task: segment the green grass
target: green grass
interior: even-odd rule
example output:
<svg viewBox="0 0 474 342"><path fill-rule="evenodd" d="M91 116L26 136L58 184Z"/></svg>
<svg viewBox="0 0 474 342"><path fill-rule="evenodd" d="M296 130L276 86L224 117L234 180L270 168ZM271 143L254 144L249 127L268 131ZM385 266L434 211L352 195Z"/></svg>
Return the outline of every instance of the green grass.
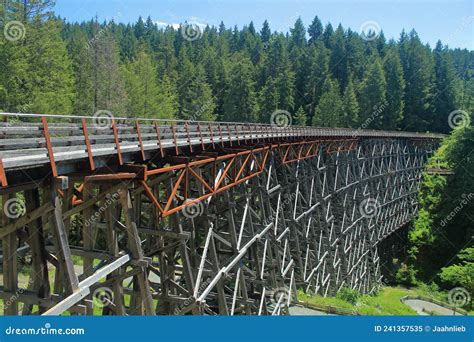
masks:
<svg viewBox="0 0 474 342"><path fill-rule="evenodd" d="M334 297L323 297L318 295L312 296L306 294L301 291L298 294L298 299L310 304L328 306L333 306L352 310L362 315L417 315L416 311L411 308L400 301L401 298L408 295L420 295L429 296L424 289L409 289L401 287L384 287L379 291L377 295L361 295L358 299L356 304L354 305L340 298Z"/></svg>

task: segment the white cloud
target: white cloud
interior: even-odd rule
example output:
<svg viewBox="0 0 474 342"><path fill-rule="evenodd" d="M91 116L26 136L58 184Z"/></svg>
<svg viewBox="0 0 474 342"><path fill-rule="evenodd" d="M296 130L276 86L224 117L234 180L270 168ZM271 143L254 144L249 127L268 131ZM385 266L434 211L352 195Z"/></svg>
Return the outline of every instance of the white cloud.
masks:
<svg viewBox="0 0 474 342"><path fill-rule="evenodd" d="M179 29L180 25L181 24L174 23L170 23L159 21L155 21L155 24L159 26L165 27L170 26L174 29L176 30Z"/></svg>
<svg viewBox="0 0 474 342"><path fill-rule="evenodd" d="M174 29L177 30L179 29L181 24L179 23L170 23L162 21L155 21L155 24L159 26L164 27L170 26ZM185 21L186 22L189 24L196 25L202 29L203 29L208 25L197 21L195 17L192 17Z"/></svg>

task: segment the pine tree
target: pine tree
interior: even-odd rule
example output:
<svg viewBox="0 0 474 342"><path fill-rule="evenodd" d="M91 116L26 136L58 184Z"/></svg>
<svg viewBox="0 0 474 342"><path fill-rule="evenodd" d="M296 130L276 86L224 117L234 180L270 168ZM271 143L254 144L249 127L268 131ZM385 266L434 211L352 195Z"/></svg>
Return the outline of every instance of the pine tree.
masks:
<svg viewBox="0 0 474 342"><path fill-rule="evenodd" d="M334 79L338 80L342 88L346 87L348 75L347 66L347 61L346 40L344 32L342 25L339 24L333 36L332 41L332 48L330 58L330 63L329 67L332 73Z"/></svg>
<svg viewBox="0 0 474 342"><path fill-rule="evenodd" d="M306 31L303 23L300 17L296 20L294 27L290 29L290 49L297 48L303 48L306 43Z"/></svg>
<svg viewBox="0 0 474 342"><path fill-rule="evenodd" d="M302 126L306 126L308 121L307 115L302 106L301 105L295 115L294 122L295 125Z"/></svg>
<svg viewBox="0 0 474 342"><path fill-rule="evenodd" d="M312 121L313 126L328 127L340 127L343 119L344 113L343 102L340 95L339 86L337 81L327 77L323 87L323 92L320 100L316 108Z"/></svg>
<svg viewBox="0 0 474 342"><path fill-rule="evenodd" d="M359 107L357 99L354 85L350 77L344 92L343 99L343 106L344 116L342 122L341 122L343 126L348 128L351 127L356 127L359 122Z"/></svg>
<svg viewBox="0 0 474 342"><path fill-rule="evenodd" d="M110 32L106 32L102 35L98 35L99 39L95 39L91 41L89 51L91 55L92 73L93 101L93 111L104 110L109 110L116 116L123 116L127 115L128 98L126 93L124 80L120 65L119 49L116 41ZM100 27L96 26L95 34L97 35Z"/></svg>
<svg viewBox="0 0 474 342"><path fill-rule="evenodd" d="M279 108L279 92L275 81L273 78L269 78L265 84L261 89L259 93L258 99L259 109L259 122L270 123L271 114Z"/></svg>
<svg viewBox="0 0 474 342"><path fill-rule="evenodd" d="M404 100L404 91L405 85L401 63L398 51L394 48L387 51L383 64L387 86L387 105L383 116L382 125L383 129L391 130L395 130L402 121L403 120Z"/></svg>
<svg viewBox="0 0 474 342"><path fill-rule="evenodd" d="M228 88L224 95L223 112L224 110L224 120L229 121L254 122L258 120L258 109L256 95L254 87L255 82L252 78L252 70L253 66L248 57L242 56L239 58L237 57L233 64L229 73L229 81Z"/></svg>
<svg viewBox="0 0 474 342"><path fill-rule="evenodd" d="M308 29L308 33L310 37L309 42L311 44L313 43L322 36L323 32L323 27L321 22L317 16L315 16L311 24Z"/></svg>
<svg viewBox="0 0 474 342"><path fill-rule="evenodd" d="M26 88L30 98L31 103L30 110L39 113L47 113L68 114L72 112L74 96L74 81L72 65L68 55L66 45L60 35L60 24L57 20L51 19L45 22L41 22L39 18L35 18L29 27L29 32L26 36L26 40L25 44L27 49L28 77L26 81Z"/></svg>
<svg viewBox="0 0 474 342"><path fill-rule="evenodd" d="M430 54L430 49L422 44L414 29L408 36L403 32L399 42L400 50L400 56L402 64L406 87L404 100L405 106L403 121L401 126L403 130L420 131L425 131L429 129L433 120L432 110L431 106L433 93L433 88L434 70L432 58Z"/></svg>
<svg viewBox="0 0 474 342"><path fill-rule="evenodd" d="M195 65L189 61L183 52L180 58L180 63L178 68L179 72L178 87L178 118L188 120L215 120L215 100L212 95L212 90L206 80L204 69L201 65Z"/></svg>
<svg viewBox="0 0 474 342"><path fill-rule="evenodd" d="M360 36L356 33L348 29L347 32L346 46L347 60L347 73L352 75L354 83L357 83L363 80L365 68L367 67L367 61L364 55L364 43Z"/></svg>
<svg viewBox="0 0 474 342"><path fill-rule="evenodd" d="M156 68L148 54L142 49L138 54L136 59L128 63L124 68L126 89L129 99L129 103L127 111L130 116L141 117L155 117L160 110L160 104L157 100L158 92L158 88L156 76Z"/></svg>
<svg viewBox="0 0 474 342"><path fill-rule="evenodd" d="M323 41L326 47L326 48L331 49L332 47L332 43L334 31L332 26L329 22L325 27L322 37L323 37Z"/></svg>
<svg viewBox="0 0 474 342"><path fill-rule="evenodd" d="M268 44L270 40L271 36L271 32L269 24L267 20L265 20L263 24L263 26L260 32L260 35L263 43Z"/></svg>
<svg viewBox="0 0 474 342"><path fill-rule="evenodd" d="M361 86L359 98L360 113L361 125L365 128L371 128L382 129L383 116L386 115L387 97L386 87L387 87L383 69L379 57L374 57L374 60L370 64L367 70L365 78Z"/></svg>
<svg viewBox="0 0 474 342"><path fill-rule="evenodd" d="M434 65L435 73L433 107L432 105L434 117L433 122L433 130L444 133L448 133L450 129L448 122L448 115L456 109L456 91L457 81L455 77L455 72L452 59L440 41L438 41L434 52L435 67Z"/></svg>
<svg viewBox="0 0 474 342"><path fill-rule="evenodd" d="M156 102L158 105L158 111L152 115L155 118L166 119L170 119L175 118L178 111L178 97L176 88L173 81L167 75L163 75L158 83L158 87L156 97ZM201 116L208 119L214 119L214 115L210 112L211 108L209 105L203 109L205 109ZM214 101L212 97L209 97L206 104L214 104Z"/></svg>
<svg viewBox="0 0 474 342"><path fill-rule="evenodd" d="M313 114L322 94L322 89L325 81L328 77L329 73L329 53L320 39L315 44L311 45L307 51L307 58L305 64L308 68L305 73L304 88L304 92L306 101L307 111L311 115Z"/></svg>
<svg viewBox="0 0 474 342"><path fill-rule="evenodd" d="M92 70L91 55L89 51L89 43L84 32L80 31L75 31L68 43L69 56L71 56L75 79L75 93L76 95L74 99L73 110L72 112L77 115L91 115L94 113L93 106L93 89Z"/></svg>

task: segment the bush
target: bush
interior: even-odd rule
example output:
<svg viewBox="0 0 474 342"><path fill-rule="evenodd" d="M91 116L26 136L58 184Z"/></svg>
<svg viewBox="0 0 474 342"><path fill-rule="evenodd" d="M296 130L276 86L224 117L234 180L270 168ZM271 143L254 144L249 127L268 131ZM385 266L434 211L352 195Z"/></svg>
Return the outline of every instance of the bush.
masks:
<svg viewBox="0 0 474 342"><path fill-rule="evenodd" d="M360 293L356 290L352 289L348 287L344 287L337 293L336 297L347 302L353 304L351 305L356 305L357 301L360 296Z"/></svg>
<svg viewBox="0 0 474 342"><path fill-rule="evenodd" d="M416 285L417 283L416 275L416 271L413 266L409 266L403 263L402 263L395 276L397 282L400 284L408 286Z"/></svg>

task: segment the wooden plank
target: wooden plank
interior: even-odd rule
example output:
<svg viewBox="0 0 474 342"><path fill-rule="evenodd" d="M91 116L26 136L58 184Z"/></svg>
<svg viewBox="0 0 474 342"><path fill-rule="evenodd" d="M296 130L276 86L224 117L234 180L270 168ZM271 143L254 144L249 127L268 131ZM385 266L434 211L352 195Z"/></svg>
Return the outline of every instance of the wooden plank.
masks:
<svg viewBox="0 0 474 342"><path fill-rule="evenodd" d="M63 277L65 289L70 293L74 292L78 287L78 278L75 272L67 236L62 217L62 209L59 197L57 196L56 191L52 190L51 193L54 209L52 218L51 218L56 248L57 248L56 255L58 259Z"/></svg>
<svg viewBox="0 0 474 342"><path fill-rule="evenodd" d="M25 242L31 247L32 259L32 272L30 276L30 285L33 291L37 294L39 298L47 299L51 297L48 273L47 260L47 252L45 249L45 242L43 233L43 229L41 217L39 217L30 223L28 229L28 236ZM27 212L33 211L36 208L40 207L40 197L39 190L37 187L36 189L25 191L25 199ZM32 305L27 305L25 304L22 311L22 315L30 314L32 310ZM41 313L45 310L40 305L39 312Z"/></svg>
<svg viewBox="0 0 474 342"><path fill-rule="evenodd" d="M22 302L26 305L31 306L36 305L40 307L52 307L58 303L63 299L58 295L52 294L50 298L41 298L35 293L26 289L20 289L15 293L9 292L4 290L4 288L0 288L0 298L4 300L8 300L13 296L17 297L18 302ZM85 314L85 306L80 304L76 304L67 310L74 313Z"/></svg>
<svg viewBox="0 0 474 342"><path fill-rule="evenodd" d="M4 235L2 239L3 265L3 283L5 290L16 294L18 287L17 253L17 241L16 232L11 232ZM11 219L7 215L8 209L7 207L10 199L12 201L17 198L13 195L2 196L2 225L5 227ZM18 303L14 296L9 299L9 305L4 304L4 315L18 315Z"/></svg>
<svg viewBox="0 0 474 342"><path fill-rule="evenodd" d="M60 315L71 307L90 294L90 287L99 280L112 272L126 263L130 260L130 255L124 255L120 257L101 268L85 279L78 284L78 289L71 294L63 300L50 309L43 313L43 316Z"/></svg>
<svg viewBox="0 0 474 342"><path fill-rule="evenodd" d="M128 244L133 258L137 260L143 259L144 255L141 247L141 243L135 222L133 222L133 210L131 202L130 191L126 188L122 188L119 192L120 200L123 209L123 213L125 220L125 225L127 229ZM134 277L137 281L139 286L144 308L146 315L154 315L153 300L151 296L150 287L146 270L142 268L142 273Z"/></svg>

